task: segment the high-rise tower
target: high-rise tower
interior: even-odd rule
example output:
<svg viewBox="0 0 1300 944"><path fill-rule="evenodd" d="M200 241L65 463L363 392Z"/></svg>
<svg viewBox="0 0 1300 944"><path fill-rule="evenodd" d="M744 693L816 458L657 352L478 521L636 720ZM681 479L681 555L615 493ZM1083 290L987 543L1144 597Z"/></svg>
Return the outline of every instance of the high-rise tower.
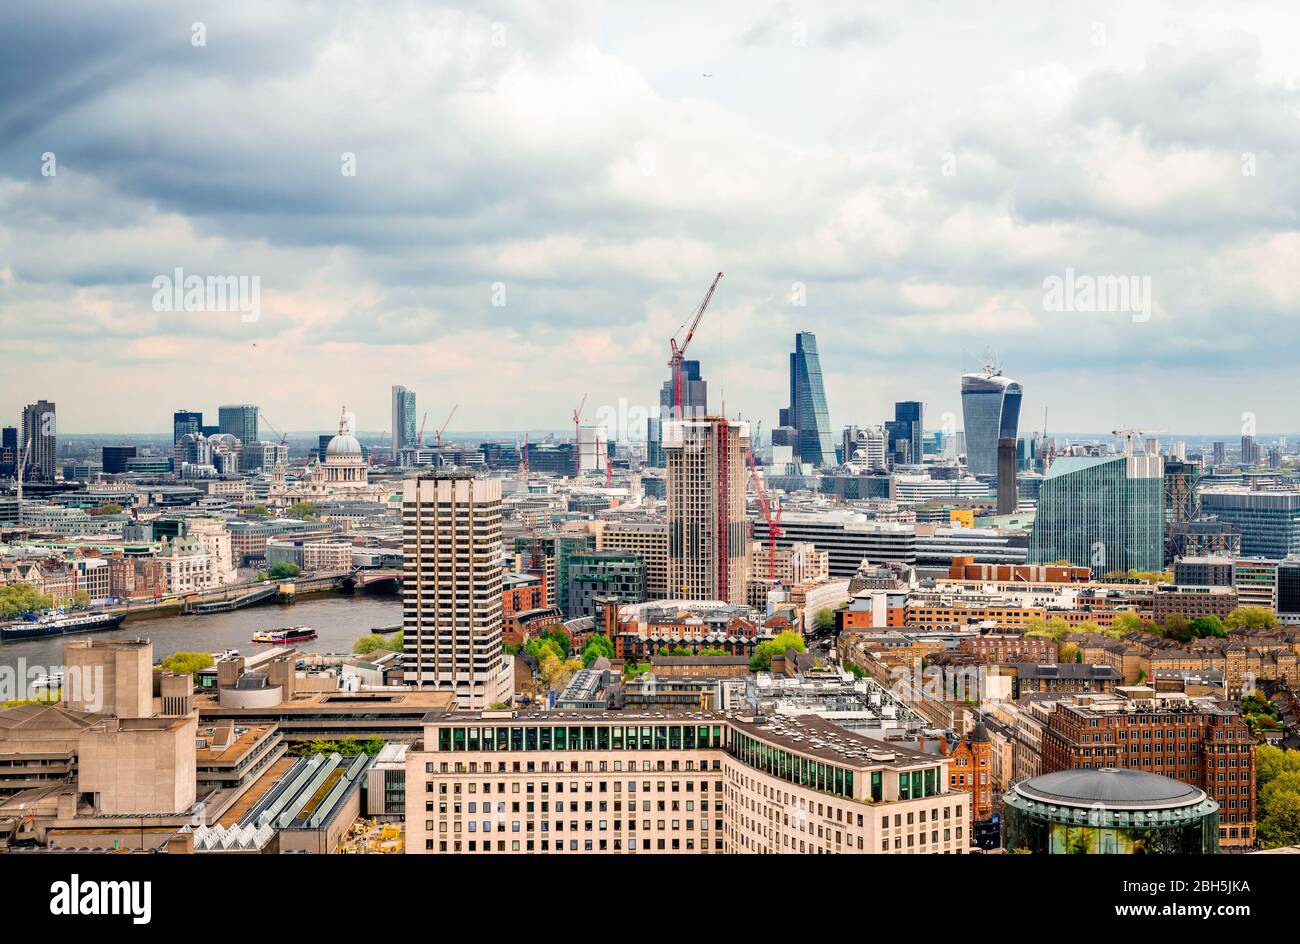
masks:
<svg viewBox="0 0 1300 944"><path fill-rule="evenodd" d="M795 334L795 351L790 354L790 406L780 411L780 426L794 429L794 455L798 461L818 467L835 464L835 454L820 362L815 335L805 331Z"/></svg>
<svg viewBox="0 0 1300 944"><path fill-rule="evenodd" d="M395 384L392 388L392 417L391 421L392 439L392 454L395 460L401 450L415 447L418 434L416 424L416 393L403 386Z"/></svg>
<svg viewBox="0 0 1300 944"><path fill-rule="evenodd" d="M53 482L57 450L56 406L52 401L40 400L26 406L22 412L22 435L18 445L18 458L20 462L30 442L30 451L27 457L27 478L36 478Z"/></svg>
<svg viewBox="0 0 1300 944"><path fill-rule="evenodd" d="M746 456L749 439L749 424L716 417L666 422L663 427L663 443L666 460L669 552L668 596L673 599L720 600L735 604L745 603L749 564L745 502Z"/></svg>
<svg viewBox="0 0 1300 944"><path fill-rule="evenodd" d="M1020 383L1004 376L989 365L981 372L963 375L961 379L961 394L968 469L972 475L996 476L998 469L998 443L1001 438L1017 438L1018 422L1023 389Z"/></svg>
<svg viewBox="0 0 1300 944"><path fill-rule="evenodd" d="M403 672L406 683L454 693L461 709L486 709L496 702L509 700L513 690L511 663L504 655L502 644L501 481L477 478L467 472L438 472L403 482L404 640Z"/></svg>

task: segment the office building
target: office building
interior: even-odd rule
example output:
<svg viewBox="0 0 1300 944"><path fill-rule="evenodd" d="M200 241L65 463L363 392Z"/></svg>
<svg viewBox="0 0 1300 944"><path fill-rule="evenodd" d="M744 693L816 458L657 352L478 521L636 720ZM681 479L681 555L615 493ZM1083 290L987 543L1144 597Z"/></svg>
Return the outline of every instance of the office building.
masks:
<svg viewBox="0 0 1300 944"><path fill-rule="evenodd" d="M665 854L847 853L860 854L962 854L970 845L970 797L949 787L950 759L858 735L814 715L761 717L685 710L634 711L566 710L515 714L467 713L428 717L422 741L407 753L406 851L410 853Z"/></svg>
<svg viewBox="0 0 1300 944"><path fill-rule="evenodd" d="M1097 578L1114 571L1157 571L1163 568L1163 473L1161 456L1139 455L1100 457L1058 456L1042 482L1027 558L1028 563L1051 563L1064 560L1076 566L1090 566Z"/></svg>
<svg viewBox="0 0 1300 944"><path fill-rule="evenodd" d="M659 395L659 416L649 418L647 432L647 466L662 468L665 464L662 440L664 422L676 418L698 418L707 415L707 382L702 378L699 360L684 360L682 364L682 402L681 417L674 417L674 385L672 376L661 387Z"/></svg>
<svg viewBox="0 0 1300 944"><path fill-rule="evenodd" d="M1219 807L1204 790L1165 776L1134 770L1105 767L1099 769L1058 771L1023 780L1004 796L1004 826L1003 847L1006 851L1039 854L1212 854L1217 852Z"/></svg>
<svg viewBox="0 0 1300 944"><path fill-rule="evenodd" d="M1232 570L1232 585L1236 593L1238 605L1245 606L1261 607L1272 610L1277 609L1277 602L1279 561L1259 558L1238 558L1233 561Z"/></svg>
<svg viewBox="0 0 1300 944"><path fill-rule="evenodd" d="M1191 698L1179 692L1161 693L1145 687L1117 688L1117 694L1077 696L1074 701L1059 704L1048 718L1042 737L1042 768L1045 773L1065 770L1127 768L1160 774L1204 790L1219 807L1218 840L1222 847L1250 846L1254 843L1256 796L1255 767L1255 740L1242 717L1213 698Z"/></svg>
<svg viewBox="0 0 1300 944"><path fill-rule="evenodd" d="M1222 523L1235 525L1241 528L1240 552L1243 556L1281 559L1293 554L1300 554L1300 490L1276 491L1258 491L1239 486L1202 488L1200 495L1202 513Z"/></svg>
<svg viewBox="0 0 1300 944"><path fill-rule="evenodd" d="M923 460L923 404L918 401L904 401L895 403L895 419L885 423L887 434L887 447L891 464L920 464Z"/></svg>
<svg viewBox="0 0 1300 944"><path fill-rule="evenodd" d="M868 470L883 470L887 468L887 436L884 427L868 427L846 426L843 432L842 439L843 462L865 466Z"/></svg>
<svg viewBox="0 0 1300 944"><path fill-rule="evenodd" d="M1240 450L1240 464L1247 467L1252 467L1259 464L1260 456L1260 449L1253 436L1244 435L1241 437Z"/></svg>
<svg viewBox="0 0 1300 944"><path fill-rule="evenodd" d="M1226 463L1227 454L1225 442L1220 441L1212 443L1211 452L1211 460L1214 465L1222 465Z"/></svg>
<svg viewBox="0 0 1300 944"><path fill-rule="evenodd" d="M202 412L194 412L181 410L173 413L173 446L177 445L185 435L197 435L204 432Z"/></svg>
<svg viewBox="0 0 1300 944"><path fill-rule="evenodd" d="M478 710L512 698L513 684L511 661L504 656L501 634L501 483L462 472L441 472L404 481L402 503L404 575L403 587L404 629L403 677L407 684L454 694L458 706Z"/></svg>
<svg viewBox="0 0 1300 944"><path fill-rule="evenodd" d="M709 416L703 419L671 421L663 425L663 438L668 480L667 516L669 531L669 596L695 600L720 600L735 604L744 604L749 573L748 529L745 498L747 478L746 455L749 439L749 424Z"/></svg>
<svg viewBox="0 0 1300 944"><path fill-rule="evenodd" d="M391 390L392 398L392 415L391 419L392 439L392 455L395 460L401 450L415 448L418 434L416 415L416 394L402 385L394 385Z"/></svg>
<svg viewBox="0 0 1300 944"><path fill-rule="evenodd" d="M998 451L1001 438L1017 438L1019 416L1023 390L1020 383L1002 375L991 367L987 367L982 372L963 375L961 379L961 395L968 471L977 476L992 476L998 473Z"/></svg>
<svg viewBox="0 0 1300 944"><path fill-rule="evenodd" d="M119 445L121 446L102 446L102 469L105 474L125 474L128 469L128 460L135 458L137 454L137 447L133 446Z"/></svg>
<svg viewBox="0 0 1300 944"><path fill-rule="evenodd" d="M790 355L789 381L790 395L790 406L780 411L780 426L794 429L794 456L796 461L818 467L835 464L835 453L816 338L812 332L802 331L795 335L795 350Z"/></svg>
<svg viewBox="0 0 1300 944"><path fill-rule="evenodd" d="M22 415L22 434L18 449L19 457L27 450L26 478L50 482L54 480L57 454L57 436L56 407L54 402L40 400L23 408Z"/></svg>
<svg viewBox="0 0 1300 944"><path fill-rule="evenodd" d="M665 599L668 595L668 527L666 523L657 521L644 522L634 521L596 521L589 525L595 536L595 549L600 550L618 550L634 552L646 562L646 600Z"/></svg>
<svg viewBox="0 0 1300 944"><path fill-rule="evenodd" d="M1279 563L1277 574L1277 610L1284 622L1291 623L1300 622L1300 559L1292 558Z"/></svg>
<svg viewBox="0 0 1300 944"><path fill-rule="evenodd" d="M615 600L622 604L642 603L646 601L646 565L644 559L634 552L606 550L577 552L570 557L568 571L567 618L592 617L597 615L596 598Z"/></svg>
<svg viewBox="0 0 1300 944"><path fill-rule="evenodd" d="M228 405L220 406L218 424L220 433L232 435L246 445L259 441L259 408L254 405L242 404L244 405Z"/></svg>
<svg viewBox="0 0 1300 944"><path fill-rule="evenodd" d="M1003 437L998 440L997 453L997 515L1009 515L1015 513L1018 507L1017 484L1016 476L1017 472L1016 441L1013 437Z"/></svg>

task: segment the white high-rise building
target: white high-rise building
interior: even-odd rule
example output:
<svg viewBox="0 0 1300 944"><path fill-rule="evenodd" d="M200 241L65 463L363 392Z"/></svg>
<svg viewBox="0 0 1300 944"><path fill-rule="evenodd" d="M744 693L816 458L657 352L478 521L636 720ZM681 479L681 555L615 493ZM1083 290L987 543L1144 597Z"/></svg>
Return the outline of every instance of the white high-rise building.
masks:
<svg viewBox="0 0 1300 944"><path fill-rule="evenodd" d="M408 684L455 693L458 708L483 709L501 701L509 701L513 691L512 665L502 648L501 483L460 471L435 473L403 482L404 614L404 679Z"/></svg>

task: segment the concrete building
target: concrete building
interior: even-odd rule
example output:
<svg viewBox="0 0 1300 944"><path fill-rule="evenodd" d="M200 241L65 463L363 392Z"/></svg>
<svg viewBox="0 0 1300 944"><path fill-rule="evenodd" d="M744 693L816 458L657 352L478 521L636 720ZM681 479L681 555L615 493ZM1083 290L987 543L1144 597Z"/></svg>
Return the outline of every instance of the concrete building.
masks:
<svg viewBox="0 0 1300 944"><path fill-rule="evenodd" d="M646 562L646 598L652 600L668 597L668 527L665 522L615 521L596 521L589 524L590 530L595 534L595 550L621 550L636 553Z"/></svg>
<svg viewBox="0 0 1300 944"><path fill-rule="evenodd" d="M672 596L698 600L723 600L733 603L744 603L749 570L749 555L745 495L747 474L745 454L749 443L749 424L716 417L676 421L663 424L663 440L668 476L669 585Z"/></svg>
<svg viewBox="0 0 1300 944"><path fill-rule="evenodd" d="M18 460L27 451L27 478L50 482L54 481L57 456L57 428L55 403L45 400L39 400L24 407L22 412L21 437L17 445Z"/></svg>
<svg viewBox="0 0 1300 944"><path fill-rule="evenodd" d="M633 712L554 711L524 714L504 712L461 713L428 719L423 740L407 754L407 853L670 854L769 853L851 853L856 854L965 853L970 841L970 800L949 788L949 759L853 734L821 718L677 711Z"/></svg>
<svg viewBox="0 0 1300 944"><path fill-rule="evenodd" d="M477 478L462 472L439 472L403 482L404 575L404 678L408 684L450 692L465 708L483 708L511 698L513 687L511 667L502 650L501 621L502 566L501 561L501 482Z"/></svg>

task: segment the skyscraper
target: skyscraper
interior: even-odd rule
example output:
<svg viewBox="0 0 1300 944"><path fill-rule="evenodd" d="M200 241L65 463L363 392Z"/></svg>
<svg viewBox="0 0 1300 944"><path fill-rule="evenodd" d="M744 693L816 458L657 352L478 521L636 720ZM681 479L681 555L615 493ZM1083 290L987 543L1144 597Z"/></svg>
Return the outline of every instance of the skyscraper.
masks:
<svg viewBox="0 0 1300 944"><path fill-rule="evenodd" d="M203 417L201 412L182 411L174 411L173 418L173 446L177 445L186 434L198 434L203 431Z"/></svg>
<svg viewBox="0 0 1300 944"><path fill-rule="evenodd" d="M1098 457L1061 456L1055 459L1042 482L1027 558L1029 563L1049 563L1060 561L1093 568L1095 578L1114 571L1157 571L1163 567L1163 457L1156 455L1122 455Z"/></svg>
<svg viewBox="0 0 1300 944"><path fill-rule="evenodd" d="M663 441L667 470L667 515L669 534L669 598L722 601L737 604L745 603L749 564L745 502L746 458L749 436L749 424L718 417L666 422L663 427Z"/></svg>
<svg viewBox="0 0 1300 944"><path fill-rule="evenodd" d="M243 404L240 405L224 405L219 407L218 425L220 433L232 435L239 439L242 444L250 446L259 440L258 427L259 408L255 405Z"/></svg>
<svg viewBox="0 0 1300 944"><path fill-rule="evenodd" d="M1016 439L1011 437L1002 437L998 440L997 459L997 482L996 487L997 515L1009 515L1015 513L1018 507L1017 482Z"/></svg>
<svg viewBox="0 0 1300 944"><path fill-rule="evenodd" d="M40 400L35 403L27 405L22 412L22 435L18 445L19 461L30 443L30 452L27 458L27 476L53 482L57 450L56 405L47 400Z"/></svg>
<svg viewBox="0 0 1300 944"><path fill-rule="evenodd" d="M672 376L662 385L659 396L659 415L648 419L647 434L647 465L660 468L665 464L662 442L663 423L673 418L673 404L674 388ZM682 418L697 418L707 415L707 382L702 379L699 360L684 360L682 366Z"/></svg>
<svg viewBox="0 0 1300 944"><path fill-rule="evenodd" d="M904 463L920 464L923 460L923 403L916 401L900 401L895 404L895 419L885 423L888 437L888 449L890 461L895 464Z"/></svg>
<svg viewBox="0 0 1300 944"><path fill-rule="evenodd" d="M418 434L416 423L416 393L403 386L395 384L392 388L392 418L391 422L392 438L392 454L395 460L400 450L415 448Z"/></svg>
<svg viewBox="0 0 1300 944"><path fill-rule="evenodd" d="M990 366L982 372L963 375L961 379L961 394L968 469L973 476L997 474L998 444L999 439L1017 436L1019 414L1023 390L1019 382L1003 376Z"/></svg>
<svg viewBox="0 0 1300 944"><path fill-rule="evenodd" d="M403 675L407 683L454 693L459 707L470 710L487 708L496 702L509 700L513 690L511 663L504 657L501 632L501 481L476 478L466 471L434 472L403 483L404 629Z"/></svg>
<svg viewBox="0 0 1300 944"><path fill-rule="evenodd" d="M814 333L805 331L795 334L795 349L790 356L790 407L780 410L780 427L792 427L795 432L793 447L796 460L817 467L835 464L835 454L816 339Z"/></svg>

